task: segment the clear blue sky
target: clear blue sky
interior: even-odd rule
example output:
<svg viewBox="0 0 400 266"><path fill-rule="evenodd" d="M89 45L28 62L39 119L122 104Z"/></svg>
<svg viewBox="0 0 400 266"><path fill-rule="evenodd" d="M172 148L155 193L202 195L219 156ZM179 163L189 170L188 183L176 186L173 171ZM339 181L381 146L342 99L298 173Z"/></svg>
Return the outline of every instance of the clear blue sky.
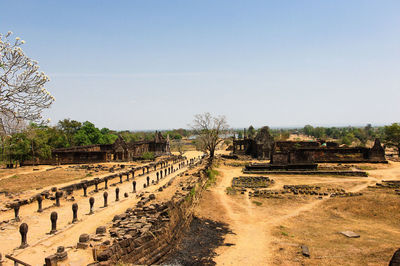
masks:
<svg viewBox="0 0 400 266"><path fill-rule="evenodd" d="M193 119L194 114L206 112L226 116L231 127L263 126L342 125L385 124L400 121L400 0L352 1L308 1L196 0L86 1L64 1L0 0L0 31L5 34L9 29L27 42L23 48L30 57L39 61L41 69L52 78L47 87L57 100L45 115L55 121L66 118L82 121L90 120L100 127L135 130L186 127Z"/></svg>

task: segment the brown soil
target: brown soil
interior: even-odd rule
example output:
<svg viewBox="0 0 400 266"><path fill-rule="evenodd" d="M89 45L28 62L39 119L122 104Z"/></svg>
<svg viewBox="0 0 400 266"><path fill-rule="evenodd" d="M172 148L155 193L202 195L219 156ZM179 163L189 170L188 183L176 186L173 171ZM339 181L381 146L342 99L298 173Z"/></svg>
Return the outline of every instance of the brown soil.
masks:
<svg viewBox="0 0 400 266"><path fill-rule="evenodd" d="M376 170L369 170L369 178L316 176L269 176L276 181L271 189L280 189L285 184L311 184L345 189L349 192L363 192L363 196L342 198L333 198L325 197L321 200L314 196L302 196L279 199L249 198L247 194L226 195L226 188L230 186L233 177L241 175L241 167L234 167L221 163L218 169L222 174L218 176L216 185L204 194L197 211L197 216L201 218L226 223L233 233L225 236L225 243L233 244L229 246L222 245L215 250L218 255L213 261L218 265L331 265L339 264L352 265L387 265L393 253L400 245L400 232L399 228L400 214L400 196L394 194L394 190L376 189L369 189L368 185L373 185L382 179L400 179L400 163L391 163L387 165L375 165ZM357 239L349 239L337 233L346 230L350 230L362 235ZM311 258L306 258L301 255L300 248L303 244L310 248Z"/></svg>

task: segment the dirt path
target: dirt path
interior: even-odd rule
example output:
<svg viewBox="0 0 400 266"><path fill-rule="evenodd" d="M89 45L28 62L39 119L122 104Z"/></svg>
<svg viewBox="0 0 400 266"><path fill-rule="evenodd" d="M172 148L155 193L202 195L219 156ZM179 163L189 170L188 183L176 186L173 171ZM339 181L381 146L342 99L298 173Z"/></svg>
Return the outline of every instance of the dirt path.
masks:
<svg viewBox="0 0 400 266"><path fill-rule="evenodd" d="M244 197L233 197L226 194L226 187L230 187L232 177L241 175L241 169L223 166L219 170L222 174L219 178L217 185L211 189L209 196L212 198L211 202L218 206L216 211L211 216L217 220L228 223L230 228L234 234L228 234L225 239L225 243L235 244L229 247L223 246L219 247L216 251L218 255L214 260L218 265L272 265L272 243L275 239L272 235L272 230L286 220L317 208L329 198L326 197L321 200L315 199L303 204L299 204L278 210L271 206L271 212L268 212L268 208L258 208L247 195ZM333 177L325 177L323 179L309 183L333 183L337 182L344 183L356 182L360 183L346 190L349 192L358 192L379 181L383 178L389 179L400 179L400 164L396 164L390 168L371 171L370 177L361 179L352 177L340 179ZM218 209L223 209L223 217L219 219ZM277 183L281 186L283 183L279 181Z"/></svg>

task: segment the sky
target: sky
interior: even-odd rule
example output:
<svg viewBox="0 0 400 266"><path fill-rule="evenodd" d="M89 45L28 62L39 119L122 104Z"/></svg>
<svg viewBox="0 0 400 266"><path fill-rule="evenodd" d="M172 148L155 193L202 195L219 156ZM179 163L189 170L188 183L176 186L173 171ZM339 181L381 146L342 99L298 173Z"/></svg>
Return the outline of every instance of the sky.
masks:
<svg viewBox="0 0 400 266"><path fill-rule="evenodd" d="M209 112L215 115L225 115L230 126L237 128L250 126L300 127L306 124L328 126L364 125L370 123L377 126L400 121L400 1L378 0L293 1L221 0L148 0L112 1L90 0L82 1L0 0L0 32L5 33L10 30L27 42L22 47L28 56L38 61L41 68L51 79L46 87L57 100L43 115L55 123L61 119L68 118L80 121L90 121L100 128L105 127L116 130L145 130L187 128L195 114Z"/></svg>

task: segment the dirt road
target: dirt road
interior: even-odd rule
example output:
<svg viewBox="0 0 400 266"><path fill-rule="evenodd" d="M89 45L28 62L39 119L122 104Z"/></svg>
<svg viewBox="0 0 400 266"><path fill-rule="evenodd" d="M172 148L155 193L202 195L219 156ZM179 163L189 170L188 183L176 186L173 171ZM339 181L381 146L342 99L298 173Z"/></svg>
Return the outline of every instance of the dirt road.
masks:
<svg viewBox="0 0 400 266"><path fill-rule="evenodd" d="M225 243L235 244L228 247L223 245L216 250L218 254L214 261L219 265L272 265L272 244L275 239L272 233L272 229L277 227L284 221L308 211L312 211L322 204L328 197L321 199L314 198L309 201L300 203L295 203L282 206L264 206L260 208L246 195L227 195L226 188L230 186L233 177L241 175L241 169L237 167L222 166L217 169L221 174L218 178L216 186L211 188L210 192L205 194L205 198L200 204L198 215L219 221L227 223L234 234L228 234L225 239ZM280 176L270 176L277 181L274 187L281 187L285 183L303 184L308 181L308 183L325 183L329 184L338 183L348 184L349 188L345 191L352 192L358 192L382 179L400 179L400 164L394 163L388 168L370 171L370 176L367 178L357 178L351 177L347 178L327 177L313 177L312 182L309 176L284 177ZM211 204L215 206L209 208Z"/></svg>

